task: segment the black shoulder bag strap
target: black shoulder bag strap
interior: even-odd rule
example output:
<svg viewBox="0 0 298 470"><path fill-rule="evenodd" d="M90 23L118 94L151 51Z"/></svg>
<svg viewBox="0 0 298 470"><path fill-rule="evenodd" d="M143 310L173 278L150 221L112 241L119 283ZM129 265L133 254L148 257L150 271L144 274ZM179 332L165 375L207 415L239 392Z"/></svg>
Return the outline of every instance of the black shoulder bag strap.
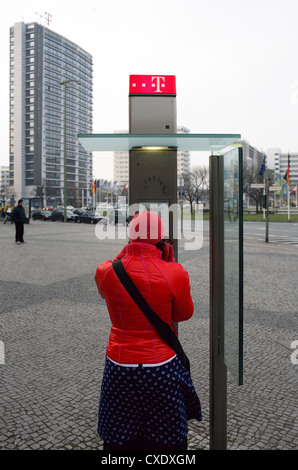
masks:
<svg viewBox="0 0 298 470"><path fill-rule="evenodd" d="M147 303L140 293L127 273L120 260L112 262L113 268L119 279L129 294L146 317L150 321L166 344L174 350L184 367L190 372L190 364L188 358L184 352L179 340L169 325L162 320L151 308Z"/></svg>

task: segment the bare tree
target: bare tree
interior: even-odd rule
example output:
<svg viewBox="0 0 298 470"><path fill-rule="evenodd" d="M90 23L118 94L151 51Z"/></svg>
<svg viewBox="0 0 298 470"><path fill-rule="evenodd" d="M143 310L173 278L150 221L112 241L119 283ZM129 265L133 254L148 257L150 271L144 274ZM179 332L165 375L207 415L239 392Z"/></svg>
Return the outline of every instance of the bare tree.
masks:
<svg viewBox="0 0 298 470"><path fill-rule="evenodd" d="M31 197L37 198L41 200L41 206L43 207L47 204L47 199L50 198L55 199L57 196L57 188L53 187L49 181L45 179L41 179L41 184L34 187L31 193Z"/></svg>
<svg viewBox="0 0 298 470"><path fill-rule="evenodd" d="M80 197L80 193L78 185L76 182L68 182L67 187L67 204L72 206L77 207L79 206L81 202Z"/></svg>
<svg viewBox="0 0 298 470"><path fill-rule="evenodd" d="M260 212L259 211L259 207L261 206L263 191L262 189L251 188L251 183L261 183L260 169L253 166L249 167L244 163L243 172L243 192L247 194L251 198L255 201L256 209L256 213Z"/></svg>
<svg viewBox="0 0 298 470"><path fill-rule="evenodd" d="M6 204L7 206L8 200L10 203L10 205L15 198L14 190L13 192L13 187L9 186L5 186L1 189L0 196L0 200Z"/></svg>
<svg viewBox="0 0 298 470"><path fill-rule="evenodd" d="M203 196L205 195L209 188L208 171L207 167L205 166L197 166L192 169L193 181L194 181L195 193L195 198L197 205L201 201Z"/></svg>
<svg viewBox="0 0 298 470"><path fill-rule="evenodd" d="M192 170L188 173L183 175L184 185L184 196L186 200L190 203L191 211L191 216L193 212L193 201L199 203L201 198L205 194L208 189L208 172L207 167L203 166L197 166L192 168Z"/></svg>
<svg viewBox="0 0 298 470"><path fill-rule="evenodd" d="M191 215L193 212L193 203L195 196L195 186L194 188L192 173L190 172L183 175L183 188L184 198L190 203L191 211Z"/></svg>
<svg viewBox="0 0 298 470"><path fill-rule="evenodd" d="M43 207L46 199L47 194L46 187L46 180L44 179L42 179L40 185L36 185L32 190L31 193L32 197L37 198L41 200L41 207Z"/></svg>

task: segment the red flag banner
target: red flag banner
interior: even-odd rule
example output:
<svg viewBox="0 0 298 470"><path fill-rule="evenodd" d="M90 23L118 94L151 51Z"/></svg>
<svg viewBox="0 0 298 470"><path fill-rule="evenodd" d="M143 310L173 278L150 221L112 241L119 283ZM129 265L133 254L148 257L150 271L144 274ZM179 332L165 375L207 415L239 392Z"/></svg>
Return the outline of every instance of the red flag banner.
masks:
<svg viewBox="0 0 298 470"><path fill-rule="evenodd" d="M288 156L288 164L286 172L283 178L285 178L283 179L287 182L288 186L290 183L290 176L289 174L290 170L289 155Z"/></svg>

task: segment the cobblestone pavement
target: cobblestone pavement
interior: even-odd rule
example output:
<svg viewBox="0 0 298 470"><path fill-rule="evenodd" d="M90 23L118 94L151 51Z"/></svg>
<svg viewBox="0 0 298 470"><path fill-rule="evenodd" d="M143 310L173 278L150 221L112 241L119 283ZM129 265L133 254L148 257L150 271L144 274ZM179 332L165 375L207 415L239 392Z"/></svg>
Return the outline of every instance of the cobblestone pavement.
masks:
<svg viewBox="0 0 298 470"><path fill-rule="evenodd" d="M101 241L95 238L94 226L35 221L25 226L25 245L14 245L14 225L0 223L1 280L0 285L0 343L5 349L4 365L0 363L0 449L10 450L102 449L102 443L96 432L98 403L104 359L110 324L105 304L98 294L94 280L96 266L106 259L113 258L123 246L123 240ZM298 366L291 362L291 342L298 339L297 314L297 270L298 254L297 247L251 241L245 244L244 276L244 385L238 387L232 377L228 376L228 449L281 449L292 450L298 448L297 376ZM194 318L179 326L180 338L190 358L194 383L201 399L204 419L201 423L189 421L189 450L209 450L209 245L205 236L203 247L197 251L179 251L179 260L190 274L195 310Z"/></svg>

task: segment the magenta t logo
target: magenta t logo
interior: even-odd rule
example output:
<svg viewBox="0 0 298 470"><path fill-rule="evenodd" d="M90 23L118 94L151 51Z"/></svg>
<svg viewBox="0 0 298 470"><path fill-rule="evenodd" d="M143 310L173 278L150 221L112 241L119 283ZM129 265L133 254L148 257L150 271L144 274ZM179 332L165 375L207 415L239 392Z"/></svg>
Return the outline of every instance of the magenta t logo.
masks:
<svg viewBox="0 0 298 470"><path fill-rule="evenodd" d="M161 87L165 87L165 77L155 76L151 77L152 87L156 87L155 93L160 93L163 91L159 88ZM162 83L161 84L161 79L164 82ZM154 83L154 80L156 80L156 83Z"/></svg>

